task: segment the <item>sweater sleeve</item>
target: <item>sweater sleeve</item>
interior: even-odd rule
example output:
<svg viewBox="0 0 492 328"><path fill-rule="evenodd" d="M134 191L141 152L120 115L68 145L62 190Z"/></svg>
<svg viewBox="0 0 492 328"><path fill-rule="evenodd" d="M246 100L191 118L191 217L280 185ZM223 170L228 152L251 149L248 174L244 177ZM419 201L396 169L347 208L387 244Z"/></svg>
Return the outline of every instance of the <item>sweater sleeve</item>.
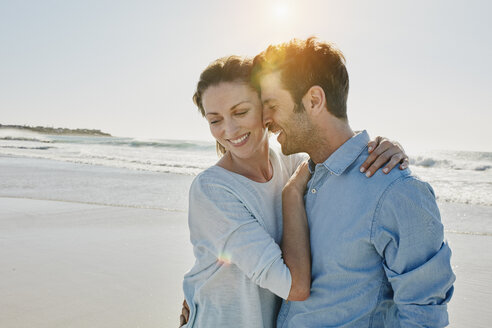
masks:
<svg viewBox="0 0 492 328"><path fill-rule="evenodd" d="M291 175L296 171L297 167L303 163L305 161L309 159L309 156L305 153L297 153L290 155L284 155L280 152L280 156L284 157L286 162L289 163L289 175Z"/></svg>
<svg viewBox="0 0 492 328"><path fill-rule="evenodd" d="M212 254L222 265L236 265L248 278L261 287L269 290L284 299L288 297L291 285L291 277L290 272L283 260L280 248L259 222L230 188L216 181L198 176L190 187L189 222L191 241L195 247Z"/></svg>

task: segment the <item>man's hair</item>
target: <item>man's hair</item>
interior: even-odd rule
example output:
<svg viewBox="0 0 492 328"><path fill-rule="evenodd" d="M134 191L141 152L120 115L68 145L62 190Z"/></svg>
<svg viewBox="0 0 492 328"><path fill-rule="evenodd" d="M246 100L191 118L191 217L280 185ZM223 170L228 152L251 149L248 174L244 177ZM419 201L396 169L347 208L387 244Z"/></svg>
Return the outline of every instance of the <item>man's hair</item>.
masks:
<svg viewBox="0 0 492 328"><path fill-rule="evenodd" d="M281 83L285 89L289 91L294 101L297 105L301 102L302 98L311 87L316 85L321 87L324 91L329 112L338 118L347 119L347 111L346 106L349 87L349 79L345 64L345 59L341 51L336 48L333 44L319 41L314 36L304 40L293 39L289 42L276 45L271 45L264 51L255 57L253 63L252 77L253 85L259 90L259 83L262 76L269 73L280 72ZM302 106L296 106L297 111L302 110Z"/></svg>
<svg viewBox="0 0 492 328"><path fill-rule="evenodd" d="M238 56L229 56L220 58L209 64L201 74L193 97L193 101L198 108L203 117L205 115L205 111L203 107L203 94L208 88L224 82L237 82L251 85L251 81L252 59ZM216 144L217 148L217 152L219 156L223 155L225 153L225 149L218 141Z"/></svg>

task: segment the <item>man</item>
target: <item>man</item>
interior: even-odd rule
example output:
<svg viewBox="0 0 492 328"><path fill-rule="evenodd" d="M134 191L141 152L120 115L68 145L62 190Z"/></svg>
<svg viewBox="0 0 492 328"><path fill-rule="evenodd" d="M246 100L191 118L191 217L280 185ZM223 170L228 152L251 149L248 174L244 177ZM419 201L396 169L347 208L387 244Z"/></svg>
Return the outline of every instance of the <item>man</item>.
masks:
<svg viewBox="0 0 492 328"><path fill-rule="evenodd" d="M270 47L255 58L253 76L257 82L264 105L264 118L270 129L277 134L284 154L303 152L309 153L311 177L305 199L310 231L312 259L312 284L310 297L304 302L283 302L277 321L278 327L441 327L448 325L447 304L452 295L455 277L450 266L451 251L443 239L443 228L432 187L413 176L409 170L393 170L387 174L376 172L373 179L367 179L358 169L368 156L366 146L369 138L366 132L354 133L349 125L346 109L349 81L342 53L332 45L310 38Z"/></svg>

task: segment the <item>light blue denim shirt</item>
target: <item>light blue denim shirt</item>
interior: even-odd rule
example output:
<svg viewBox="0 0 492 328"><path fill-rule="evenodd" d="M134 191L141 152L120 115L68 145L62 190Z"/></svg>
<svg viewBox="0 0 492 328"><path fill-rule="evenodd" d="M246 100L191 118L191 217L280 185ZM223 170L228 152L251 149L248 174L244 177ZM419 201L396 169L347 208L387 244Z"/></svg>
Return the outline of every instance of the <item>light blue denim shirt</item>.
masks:
<svg viewBox="0 0 492 328"><path fill-rule="evenodd" d="M277 321L277 327L442 327L448 325L447 304L451 297L455 278L450 265L451 250L443 240L443 229L433 190L430 185L411 175L409 170L393 170L385 176L379 169L370 180L358 170L367 156L368 135L364 130L346 142L323 163L315 165L311 162L312 177L309 182L305 200L310 229L312 260L312 284L310 297L304 302L283 302Z"/></svg>

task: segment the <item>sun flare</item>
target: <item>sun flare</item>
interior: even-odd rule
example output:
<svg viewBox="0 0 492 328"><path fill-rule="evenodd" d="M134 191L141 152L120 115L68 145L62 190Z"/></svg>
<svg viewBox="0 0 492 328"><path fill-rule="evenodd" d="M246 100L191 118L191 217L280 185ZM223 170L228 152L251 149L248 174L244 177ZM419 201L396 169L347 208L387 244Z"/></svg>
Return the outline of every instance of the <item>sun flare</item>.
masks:
<svg viewBox="0 0 492 328"><path fill-rule="evenodd" d="M286 18L289 14L290 11L289 8L288 4L284 2L279 2L275 4L274 3L273 11L274 15L278 18L281 19Z"/></svg>

